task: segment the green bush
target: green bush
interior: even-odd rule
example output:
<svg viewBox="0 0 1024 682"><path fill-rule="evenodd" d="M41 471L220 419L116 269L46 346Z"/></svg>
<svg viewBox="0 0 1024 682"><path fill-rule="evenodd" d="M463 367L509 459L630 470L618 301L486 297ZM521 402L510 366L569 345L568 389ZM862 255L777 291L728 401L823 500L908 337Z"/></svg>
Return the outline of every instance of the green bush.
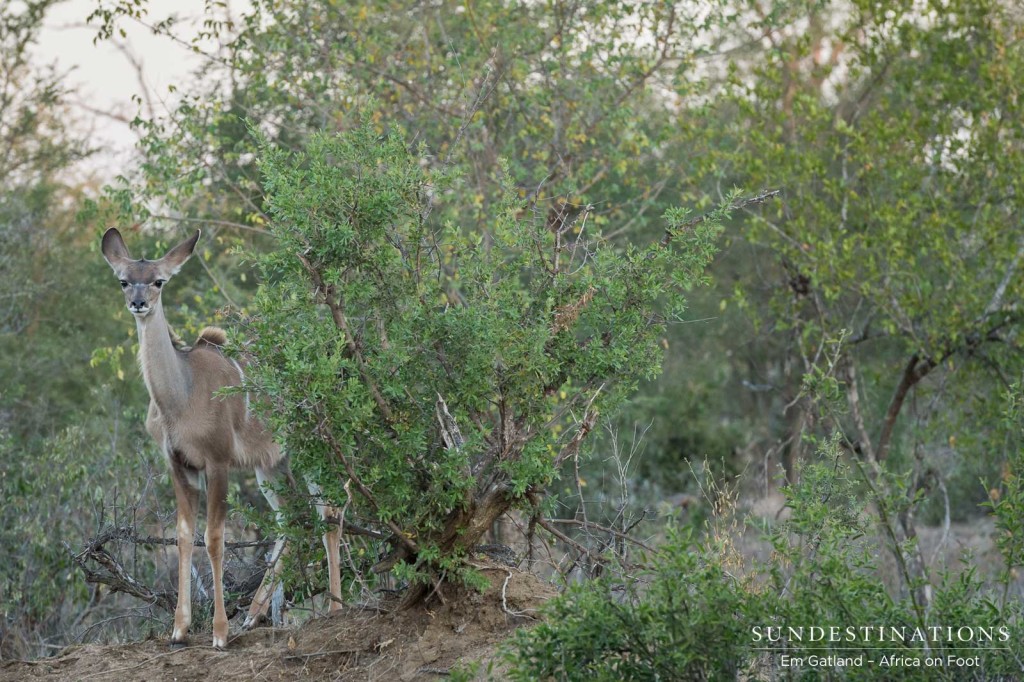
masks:
<svg viewBox="0 0 1024 682"><path fill-rule="evenodd" d="M377 568L398 567L401 577L426 582L431 575L462 576L460 558L508 508L535 506L563 462L577 453L598 420L660 369L662 329L683 310L686 290L701 282L724 211L692 219L682 209L666 213L667 233L649 245L620 248L570 225L553 231L540 213L525 209L507 169L499 169L507 200L484 229L466 229L431 216L447 214L442 205L462 200L461 177L449 168L431 169L426 149L411 150L397 133L382 138L366 114L361 125L343 135L316 135L301 155L264 146L261 160L276 249L256 259L263 281L245 325L257 363L250 371L251 388L265 397L270 420L298 469L319 481L327 498L346 508L350 519L386 535L392 553Z"/></svg>
<svg viewBox="0 0 1024 682"><path fill-rule="evenodd" d="M547 606L545 623L518 634L508 649L514 679L606 680L839 679L967 680L1016 679L1022 674L1022 616L1019 603L1002 601L970 570L941 576L928 612L919 613L910 597L893 597L885 589L873 521L859 498L860 483L840 456L836 440L823 446L816 461L804 469L801 483L787 490L790 519L765 532L773 550L765 566L742 565L734 543L741 539L734 534L710 533L714 541L701 540L692 534L675 532L648 569L627 586L600 581L571 588ZM991 628L996 641L983 643L977 667L924 666L925 659L975 655L959 649L957 629L973 627L980 642L980 628ZM844 667L782 667L782 655L854 658L862 655L875 661ZM909 640L880 652L892 640L890 627L901 629ZM882 655L900 656L905 665L882 665ZM812 643L811 627L821 628L824 641ZM917 631L924 632L929 644L912 639ZM798 642L790 627L803 633L807 640Z"/></svg>

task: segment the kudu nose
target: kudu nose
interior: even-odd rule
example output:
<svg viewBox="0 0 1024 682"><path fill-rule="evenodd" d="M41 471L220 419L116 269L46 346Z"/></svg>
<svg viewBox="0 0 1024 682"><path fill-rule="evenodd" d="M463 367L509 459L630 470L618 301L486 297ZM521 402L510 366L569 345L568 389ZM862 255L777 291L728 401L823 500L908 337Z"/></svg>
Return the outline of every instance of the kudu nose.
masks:
<svg viewBox="0 0 1024 682"><path fill-rule="evenodd" d="M136 310L139 311L143 310L146 304L143 300L135 300L130 303L129 306L132 310Z"/></svg>

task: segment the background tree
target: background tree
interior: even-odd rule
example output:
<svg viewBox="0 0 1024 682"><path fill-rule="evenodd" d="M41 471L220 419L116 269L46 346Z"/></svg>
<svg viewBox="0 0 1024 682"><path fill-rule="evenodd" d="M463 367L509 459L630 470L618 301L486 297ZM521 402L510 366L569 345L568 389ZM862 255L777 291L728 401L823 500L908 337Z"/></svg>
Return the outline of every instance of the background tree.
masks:
<svg viewBox="0 0 1024 682"><path fill-rule="evenodd" d="M747 182L777 181L788 187L787 205L776 218L751 220L750 241L772 249L778 264L771 316L799 332L795 348L805 373L822 369L825 342L846 332L840 376L851 389L851 440L870 457L885 459L893 450L901 413L912 390L974 385L979 370L1004 385L1015 372L1021 242L1012 168L1021 136L1012 83L1022 67L1017 15L998 3L954 2L924 19L908 8L850 5L848 13L821 11L793 2L763 8L762 17L747 24L751 33L775 26L765 64L733 78L729 97L720 101L731 139L742 143L712 157L707 170ZM874 381L897 378L890 391L856 399L858 366ZM931 414L944 411L944 401L930 402ZM928 409L916 414L927 422Z"/></svg>
<svg viewBox="0 0 1024 682"><path fill-rule="evenodd" d="M788 2L760 5L736 26L751 37L764 35L769 47L754 66L736 65L726 91L711 109L705 173L744 185L771 183L787 188L785 205L776 215L753 218L747 238L774 255L767 301L751 286L741 290L740 302L755 310L767 302L769 312L755 313L766 325L792 330L786 363L797 366L802 389L785 394L786 409L799 415L789 423L791 442L838 427L846 432L851 449L871 464L894 457L896 468L911 461L914 471L898 516L903 538L914 538L912 502L920 492L951 482L953 514L969 514L987 494L978 477L996 478L1007 454L990 440L995 392L1020 372L1020 261L1024 251L1015 165L1020 162L1022 132L1015 85L1024 67L1018 14L1000 3L966 1L937 4L929 14L899 3L838 3L828 6ZM840 414L836 414L830 392L846 396Z"/></svg>
<svg viewBox="0 0 1024 682"><path fill-rule="evenodd" d="M137 412L130 412L133 390L113 373L101 373L89 365L95 343L109 341L113 320L103 310L99 273L89 257L93 233L74 222L75 207L89 187L72 172L76 163L91 152L68 103L69 94L60 71L32 65L31 50L50 2L28 2L0 9L0 326L0 495L5 500L0 515L0 543L6 556L0 571L3 617L0 623L0 657L25 656L46 652L49 639L62 637L70 622L91 597L53 533L56 527L69 539L93 533L105 501L118 498L117 482L131 462L119 457L136 432Z"/></svg>

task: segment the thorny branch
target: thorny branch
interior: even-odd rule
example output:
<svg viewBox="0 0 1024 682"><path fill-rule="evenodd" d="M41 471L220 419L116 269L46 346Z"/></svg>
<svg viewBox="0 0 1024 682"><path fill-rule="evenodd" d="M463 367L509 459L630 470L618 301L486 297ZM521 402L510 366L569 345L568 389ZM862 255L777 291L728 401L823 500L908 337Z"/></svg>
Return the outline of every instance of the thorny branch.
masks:
<svg viewBox="0 0 1024 682"><path fill-rule="evenodd" d="M675 229L671 230L666 230L666 233L660 242L661 247L667 247L675 237L715 217L717 212L712 212L699 215L691 219ZM782 191L780 188L773 190L764 190L759 194L752 197L738 199L728 207L727 211L734 211L742 209L748 206L761 204L780 195Z"/></svg>

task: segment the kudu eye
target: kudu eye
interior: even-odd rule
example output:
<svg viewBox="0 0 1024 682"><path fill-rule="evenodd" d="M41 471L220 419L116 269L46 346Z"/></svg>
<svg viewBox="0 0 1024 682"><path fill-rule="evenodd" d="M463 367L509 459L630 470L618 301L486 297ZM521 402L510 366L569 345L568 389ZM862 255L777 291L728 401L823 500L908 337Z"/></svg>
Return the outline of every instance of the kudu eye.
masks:
<svg viewBox="0 0 1024 682"><path fill-rule="evenodd" d="M161 289L165 282L165 280L163 280L157 279L159 280L155 280L154 285L157 289Z"/></svg>
<svg viewBox="0 0 1024 682"><path fill-rule="evenodd" d="M120 285L122 289L128 288L129 284L126 280L125 280L120 280Z"/></svg>

